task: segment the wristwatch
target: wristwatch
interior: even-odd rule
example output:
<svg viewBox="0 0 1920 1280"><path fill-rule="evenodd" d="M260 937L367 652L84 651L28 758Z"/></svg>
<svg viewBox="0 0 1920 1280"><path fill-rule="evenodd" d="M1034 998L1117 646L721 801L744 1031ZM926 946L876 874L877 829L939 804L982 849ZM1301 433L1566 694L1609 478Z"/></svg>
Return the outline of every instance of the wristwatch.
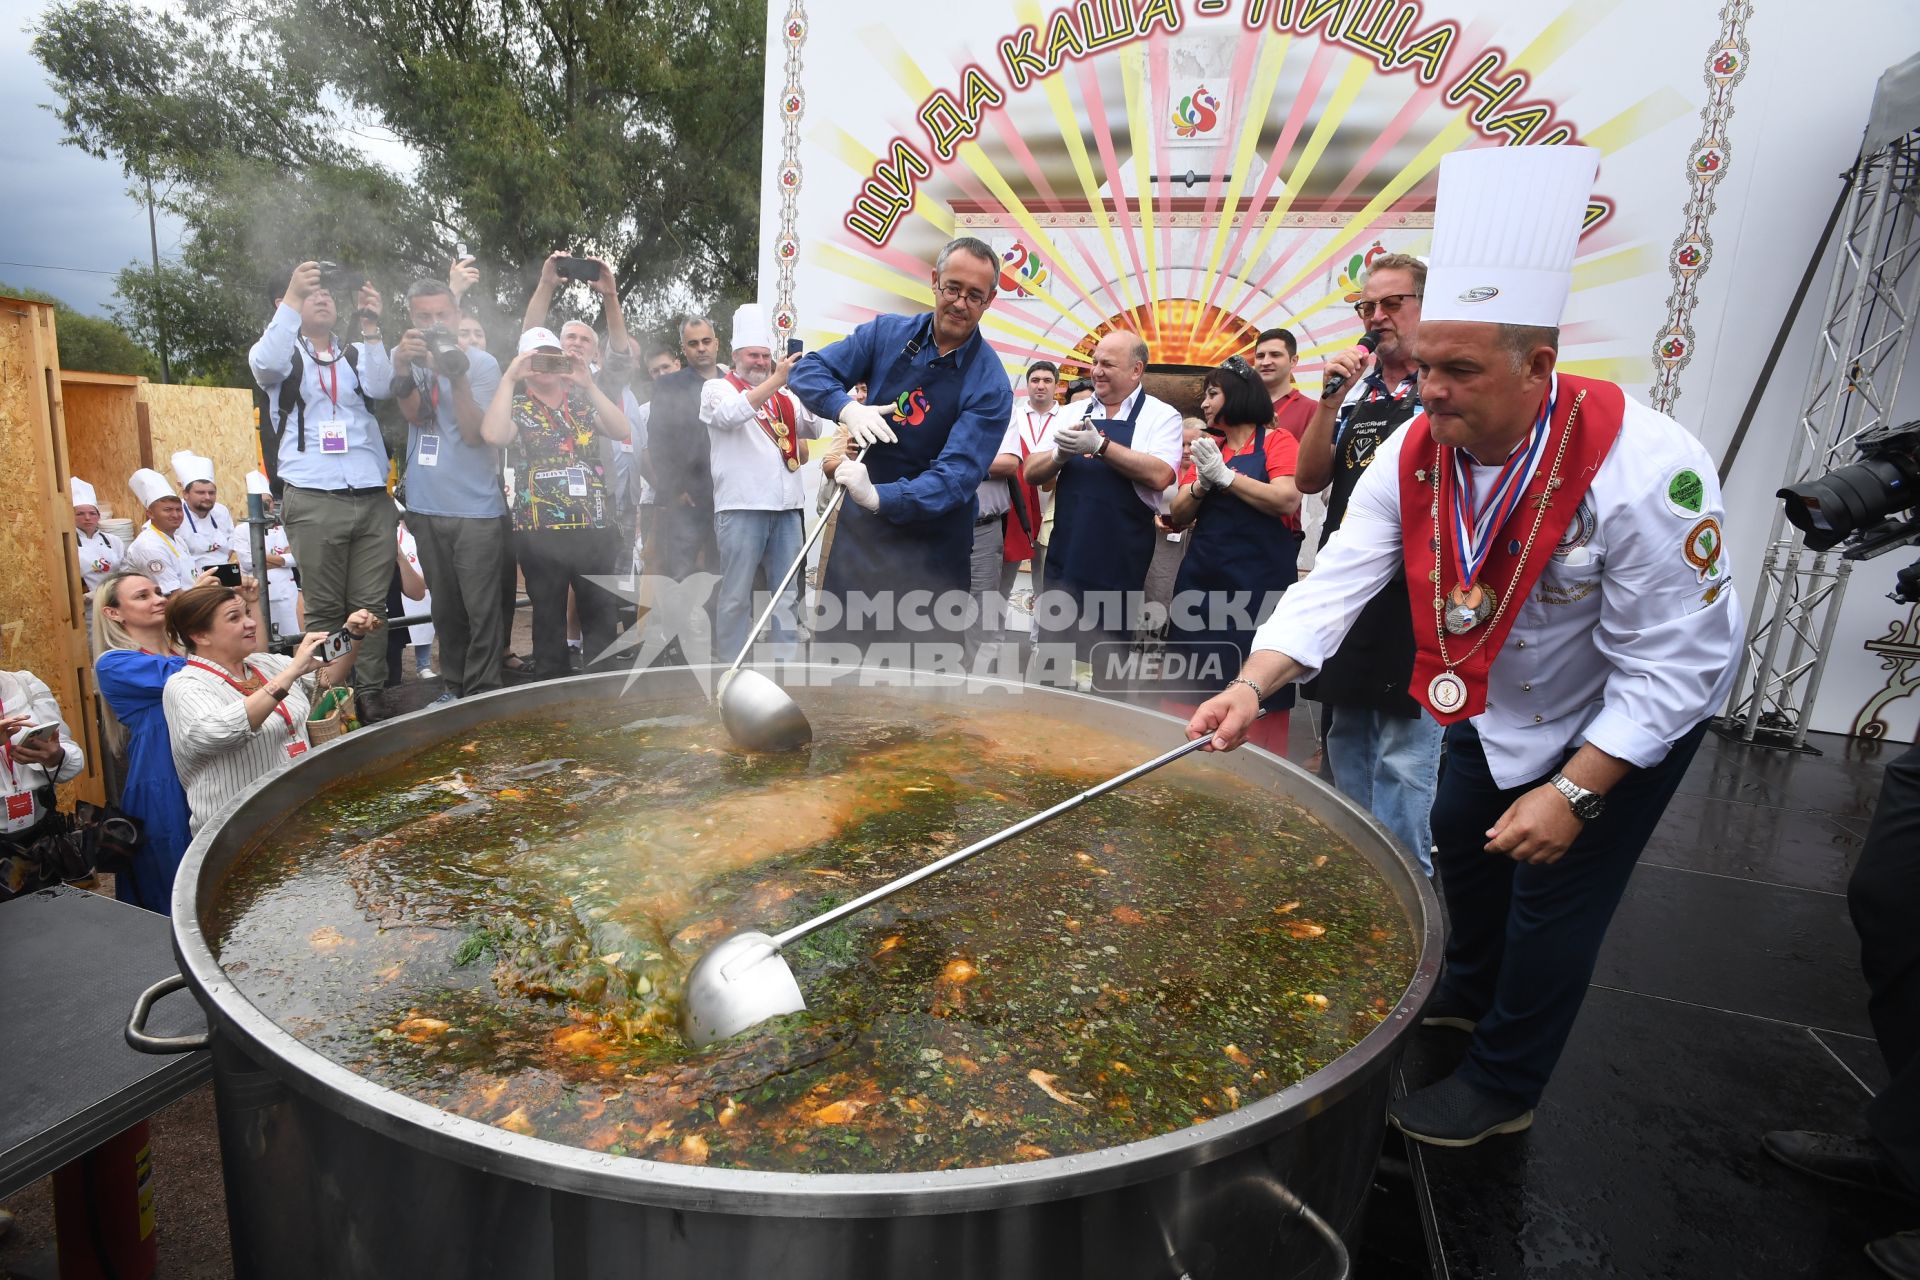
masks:
<svg viewBox="0 0 1920 1280"><path fill-rule="evenodd" d="M1092 456L1096 458L1103 457L1111 442L1110 438L1103 435L1100 443L1094 451Z"/></svg>
<svg viewBox="0 0 1920 1280"><path fill-rule="evenodd" d="M1584 822L1591 821L1600 817L1605 807L1605 796L1581 787L1557 771L1548 782L1567 799L1575 816Z"/></svg>

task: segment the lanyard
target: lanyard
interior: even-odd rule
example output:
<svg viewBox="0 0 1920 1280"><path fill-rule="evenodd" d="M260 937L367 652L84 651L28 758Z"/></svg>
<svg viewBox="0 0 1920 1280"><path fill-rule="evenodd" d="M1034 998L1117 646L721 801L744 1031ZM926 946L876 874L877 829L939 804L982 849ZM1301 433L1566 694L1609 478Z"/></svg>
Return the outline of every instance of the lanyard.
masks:
<svg viewBox="0 0 1920 1280"><path fill-rule="evenodd" d="M1527 439L1509 455L1484 500L1476 499L1472 466L1462 448L1452 450L1455 479L1453 497L1454 551L1461 587L1472 584L1496 540L1497 533L1519 503L1536 464L1549 429L1557 397L1557 376Z"/></svg>
<svg viewBox="0 0 1920 1280"><path fill-rule="evenodd" d="M339 406L338 389L339 385L338 365L342 357L330 347L329 358L323 359L311 344L303 338L302 341L312 359L315 369L316 387L325 392L337 412ZM329 375L331 379L330 384L322 380L323 373Z"/></svg>
<svg viewBox="0 0 1920 1280"><path fill-rule="evenodd" d="M14 761L14 756L10 734L4 741L0 741L0 751L3 755L11 790L17 790L18 786L17 774ZM5 715L4 701L0 699L0 718Z"/></svg>
<svg viewBox="0 0 1920 1280"><path fill-rule="evenodd" d="M1023 456L1037 450L1047 428L1058 412L1057 407L1048 411L1036 431L1034 427L1034 416L1031 410L1025 412L1027 430L1022 434Z"/></svg>
<svg viewBox="0 0 1920 1280"><path fill-rule="evenodd" d="M187 662L211 673L223 681L244 697L257 690L250 691L223 670L213 664L201 660L196 657L188 657ZM297 732L290 713L285 706L284 701L276 702L274 709L282 718L286 725L290 739L297 737ZM265 682L265 677L261 677L257 671L243 663L249 673Z"/></svg>
<svg viewBox="0 0 1920 1280"><path fill-rule="evenodd" d="M150 520L145 527L160 538L169 548L177 558L185 558L170 536L156 527Z"/></svg>

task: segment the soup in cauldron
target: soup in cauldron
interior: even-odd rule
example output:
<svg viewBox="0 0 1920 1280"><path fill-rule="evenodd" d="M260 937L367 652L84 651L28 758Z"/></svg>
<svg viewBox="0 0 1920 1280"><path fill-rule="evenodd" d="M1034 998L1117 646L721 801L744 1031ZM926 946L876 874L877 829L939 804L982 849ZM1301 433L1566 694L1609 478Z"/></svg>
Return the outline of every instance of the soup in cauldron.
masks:
<svg viewBox="0 0 1920 1280"><path fill-rule="evenodd" d="M1336 1058L1388 1014L1414 971L1417 939L1391 892L1366 861L1303 809L1191 757L800 942L787 955L811 1007L699 1052L676 1033L680 980L705 948L736 930L785 928L1057 801L1164 748L1030 712L932 705L868 691L809 707L817 740L801 753L757 757L733 749L703 703L576 704L448 740L314 798L243 855L222 885L206 931L238 991L307 1045L372 1081L441 1108L513 1131L614 1155L789 1172L915 1172L1071 1155L1166 1133L1271 1095Z"/></svg>

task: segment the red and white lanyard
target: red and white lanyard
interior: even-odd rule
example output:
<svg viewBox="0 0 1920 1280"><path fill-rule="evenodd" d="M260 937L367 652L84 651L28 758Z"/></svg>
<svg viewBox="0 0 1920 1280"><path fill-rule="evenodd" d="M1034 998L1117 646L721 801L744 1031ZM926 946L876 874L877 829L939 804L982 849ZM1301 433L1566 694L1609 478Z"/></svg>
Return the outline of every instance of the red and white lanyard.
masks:
<svg viewBox="0 0 1920 1280"><path fill-rule="evenodd" d="M1021 443L1023 447L1023 457L1037 450L1047 428L1058 411L1057 407L1048 411L1036 429L1034 423L1034 413L1030 410L1025 412L1026 428L1021 437Z"/></svg>
<svg viewBox="0 0 1920 1280"><path fill-rule="evenodd" d="M259 690L249 690L224 670L215 665L191 656L187 662L216 676L244 697ZM283 702L276 702L274 709L282 718L286 725L290 739L289 754L299 754L293 748L298 732L291 715ZM260 679L263 686L267 679L248 665L244 664L249 673Z"/></svg>

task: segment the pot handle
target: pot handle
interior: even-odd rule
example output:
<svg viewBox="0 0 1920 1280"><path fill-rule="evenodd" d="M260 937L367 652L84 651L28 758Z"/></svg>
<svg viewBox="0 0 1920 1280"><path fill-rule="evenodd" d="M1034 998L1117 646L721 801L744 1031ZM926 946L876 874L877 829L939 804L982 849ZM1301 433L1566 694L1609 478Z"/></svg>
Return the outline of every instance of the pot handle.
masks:
<svg viewBox="0 0 1920 1280"><path fill-rule="evenodd" d="M127 1043L136 1050L147 1054L166 1055L205 1049L209 1046L210 1034L175 1036L155 1036L146 1031L145 1024L154 1004L163 997L188 986L186 976L176 973L154 984L141 993L136 1001L124 1033Z"/></svg>
<svg viewBox="0 0 1920 1280"><path fill-rule="evenodd" d="M1352 1272L1350 1254L1342 1238L1327 1221L1294 1193L1285 1183L1274 1177L1260 1178L1260 1185L1272 1195L1284 1206L1304 1221L1323 1239L1338 1265L1337 1280L1348 1280Z"/></svg>

